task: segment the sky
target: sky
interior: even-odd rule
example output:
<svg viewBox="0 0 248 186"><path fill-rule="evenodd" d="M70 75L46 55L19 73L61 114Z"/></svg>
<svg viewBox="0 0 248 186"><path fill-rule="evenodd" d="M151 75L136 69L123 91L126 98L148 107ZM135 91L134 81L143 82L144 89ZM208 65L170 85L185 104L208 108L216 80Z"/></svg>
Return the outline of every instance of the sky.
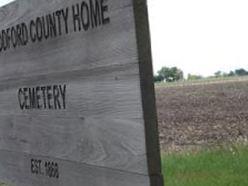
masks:
<svg viewBox="0 0 248 186"><path fill-rule="evenodd" d="M185 75L189 73L197 75L207 76L212 75L219 70L227 72L239 68L244 68L248 70L248 0L148 0L149 15L151 35L154 72L157 72L161 67L166 66L170 67L175 66L183 70ZM0 6L9 2L13 0L0 0Z"/></svg>
<svg viewBox="0 0 248 186"><path fill-rule="evenodd" d="M0 0L0 6L2 6L10 2L15 1L13 0Z"/></svg>
<svg viewBox="0 0 248 186"><path fill-rule="evenodd" d="M152 47L154 70L156 72L163 66L176 66L182 69L186 75L189 73L194 74L198 74L206 76L212 75L219 70L227 72L239 68L244 68L248 70L248 0L148 0L151 36L152 40Z"/></svg>

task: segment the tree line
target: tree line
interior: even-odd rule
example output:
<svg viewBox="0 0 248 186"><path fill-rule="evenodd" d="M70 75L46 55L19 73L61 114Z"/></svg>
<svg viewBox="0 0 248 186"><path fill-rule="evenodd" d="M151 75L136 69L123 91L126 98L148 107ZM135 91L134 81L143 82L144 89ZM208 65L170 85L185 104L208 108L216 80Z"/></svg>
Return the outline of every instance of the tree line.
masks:
<svg viewBox="0 0 248 186"><path fill-rule="evenodd" d="M243 68L236 69L229 72L218 71L214 73L214 76L204 77L200 75L190 74L187 75L187 78L184 77L184 73L180 68L176 67L163 67L156 73L158 74L154 75L154 82L173 82L183 80L196 80L210 78L230 77L237 76L248 76L248 71Z"/></svg>

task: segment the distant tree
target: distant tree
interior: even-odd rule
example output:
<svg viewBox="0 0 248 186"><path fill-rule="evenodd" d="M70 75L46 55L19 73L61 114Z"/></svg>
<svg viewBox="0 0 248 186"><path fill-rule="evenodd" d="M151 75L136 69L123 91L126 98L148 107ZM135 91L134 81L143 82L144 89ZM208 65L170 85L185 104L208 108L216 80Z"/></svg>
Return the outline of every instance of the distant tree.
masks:
<svg viewBox="0 0 248 186"><path fill-rule="evenodd" d="M171 73L170 68L166 67L162 67L158 72L158 76L162 77L163 80L166 80L168 76L170 76Z"/></svg>
<svg viewBox="0 0 248 186"><path fill-rule="evenodd" d="M203 76L199 75L188 74L188 75L187 79L190 80L196 80L203 79Z"/></svg>
<svg viewBox="0 0 248 186"><path fill-rule="evenodd" d="M223 73L221 72L223 71L218 71L214 73L215 77L221 77Z"/></svg>
<svg viewBox="0 0 248 186"><path fill-rule="evenodd" d="M183 71L180 69L176 67L172 67L171 69L172 71L173 77L172 75L173 79L172 77L173 81L175 81L182 80L184 77Z"/></svg>
<svg viewBox="0 0 248 186"><path fill-rule="evenodd" d="M176 67L168 68L169 67L165 67L161 68L158 72L158 75L164 79L162 80L165 80L167 82L172 82L177 81L183 79L183 71L180 69Z"/></svg>
<svg viewBox="0 0 248 186"><path fill-rule="evenodd" d="M228 74L229 77L235 76L235 72L234 71L230 71Z"/></svg>
<svg viewBox="0 0 248 186"><path fill-rule="evenodd" d="M222 74L223 77L228 77L230 75L228 73L224 72Z"/></svg>
<svg viewBox="0 0 248 186"><path fill-rule="evenodd" d="M154 75L154 79L153 77L154 82L162 82L164 80L162 76L158 75Z"/></svg>
<svg viewBox="0 0 248 186"><path fill-rule="evenodd" d="M238 76L243 76L248 75L248 73L245 69L241 68L242 69L237 69L235 70L235 74Z"/></svg>

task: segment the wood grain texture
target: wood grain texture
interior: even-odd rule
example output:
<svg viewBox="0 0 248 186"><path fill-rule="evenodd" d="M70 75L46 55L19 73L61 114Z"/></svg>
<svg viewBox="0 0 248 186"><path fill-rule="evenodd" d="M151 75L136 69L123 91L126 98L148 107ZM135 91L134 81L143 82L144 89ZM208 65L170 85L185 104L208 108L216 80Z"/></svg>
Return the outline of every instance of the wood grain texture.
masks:
<svg viewBox="0 0 248 186"><path fill-rule="evenodd" d="M139 96L140 92L137 88L138 84L138 75L135 69L137 66L131 65L124 68L117 67L116 70L114 67L105 69L106 74L101 74L104 69L98 69L97 71L89 72L81 70L64 73L57 73L33 77L27 77L16 80L9 80L1 84L0 85L0 115L16 114L17 115L47 115L59 117L63 116L72 117L90 117L128 118L133 119L138 118L142 118L142 113L141 100ZM32 87L36 85L42 85L51 84L51 83L55 84L64 83L68 84L67 91L67 109L58 111L42 110L23 111L19 109L17 94L18 87ZM99 74L96 77L95 74Z"/></svg>
<svg viewBox="0 0 248 186"><path fill-rule="evenodd" d="M100 167L91 166L74 162L55 159L48 157L37 156L31 155L24 153L19 153L0 150L0 181L13 186L63 186L77 186L81 185L88 186L128 186L132 185L139 186L149 186L149 178L143 175L131 173ZM35 158L39 159L56 161L61 166L60 179L51 179L44 176L37 175L35 176L30 174L30 162L29 164L31 158Z"/></svg>
<svg viewBox="0 0 248 186"><path fill-rule="evenodd" d="M69 118L58 118L51 120L51 118L43 116L37 117L9 115L11 116L1 117L0 121L2 125L0 144L1 149L9 150L19 152L24 152L39 155L52 157L93 165L131 172L143 174L147 173L146 166L146 159L143 142L144 138L142 129L140 126L141 121L135 120L112 119L106 118L97 119L93 118L83 118L79 119Z"/></svg>
<svg viewBox="0 0 248 186"><path fill-rule="evenodd" d="M59 186L77 185L94 186L162 186L162 182L156 184L152 179L160 175L159 155L156 132L156 123L153 87L143 84L151 78L150 48L136 35L142 32L143 27L139 26L136 22L144 23L145 41L149 38L146 28L148 23L142 21L142 16L147 19L146 12L140 11L139 7L146 8L144 0L104 0L105 4L109 5L108 15L110 19L110 23L85 32L73 32L72 17L69 16L69 33L40 42L31 43L22 47L5 51L0 53L0 180L18 186ZM0 30L25 22L26 23L39 16L43 16L62 8L70 7L74 4L83 2L78 0L18 0L0 9ZM18 101L18 88L52 85L64 84L67 86L66 97L66 110L21 110ZM33 175L30 171L30 162L32 158L58 162L61 176L56 180L39 175ZM148 69L148 76L146 76L145 68ZM145 47L144 52L141 47ZM151 97L146 97L149 93Z"/></svg>
<svg viewBox="0 0 248 186"><path fill-rule="evenodd" d="M137 55L135 39L134 21L132 17L132 7L125 7L127 8L117 10L110 13L111 23L101 28L99 28L90 32L80 32L74 33L71 31L71 34L65 35L39 43L30 43L29 45L17 50L10 50L1 54L1 62L0 75L1 81L12 79L17 79L29 76L34 76L59 72L66 72L74 70L93 70L104 67L107 68L113 65L125 65L126 63L130 63L130 59L132 59L132 63L137 63ZM28 18L35 18L37 15L33 13ZM68 23L72 23L71 19ZM7 24L4 28L8 28ZM70 26L71 30L74 27Z"/></svg>

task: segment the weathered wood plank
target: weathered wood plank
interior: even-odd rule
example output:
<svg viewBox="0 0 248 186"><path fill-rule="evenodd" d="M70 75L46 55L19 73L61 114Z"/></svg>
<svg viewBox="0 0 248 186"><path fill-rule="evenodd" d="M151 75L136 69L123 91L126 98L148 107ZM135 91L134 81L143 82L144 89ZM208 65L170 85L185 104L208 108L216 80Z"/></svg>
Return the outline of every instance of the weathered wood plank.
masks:
<svg viewBox="0 0 248 186"><path fill-rule="evenodd" d="M32 115L41 115L62 116L75 117L73 116L81 117L90 116L100 118L100 117L121 118L131 119L134 118L142 118L142 111L140 95L140 90L136 88L139 84L137 79L138 75L133 64L128 67L122 68L117 67L114 71L112 67L107 71L101 70L87 73L84 71L74 71L66 73L45 75L36 77L29 77L11 81L6 81L0 85L0 115L15 114L19 115L23 114ZM66 110L21 110L18 101L18 89L24 87L32 87L45 85L49 85L52 84L67 84L67 98L66 100L67 106Z"/></svg>
<svg viewBox="0 0 248 186"><path fill-rule="evenodd" d="M2 67L0 70L0 78L2 81L13 78L22 78L26 76L34 76L58 72L64 72L83 69L85 70L89 70L101 67L109 67L113 65L124 65L128 62L137 63L137 53L136 49L134 23L132 9L132 7L126 7L110 14L111 18L111 22L110 24L91 32L79 32L63 35L53 39L44 41L40 43L32 43L17 50L10 50L0 54L0 63ZM74 26L70 26L71 30Z"/></svg>
<svg viewBox="0 0 248 186"><path fill-rule="evenodd" d="M79 0L69 0L71 1L65 0L20 0L22 1L17 0L3 7L0 7L0 29L3 29L3 27L9 26L14 23L19 21L27 20L33 16L36 15L40 16L50 12L56 9L67 7L77 3L81 3L83 1ZM122 9L126 7L132 7L132 0L103 0L105 3L109 4L109 12L118 11L116 10ZM89 2L89 0L84 0L85 2ZM142 0L136 0L139 1L144 1Z"/></svg>
<svg viewBox="0 0 248 186"><path fill-rule="evenodd" d="M41 0L22 0L13 3L0 9L0 37L5 39L0 40L0 173L0 180L6 181L12 185L25 186L59 185L112 186L118 185L123 186L162 186L161 180L157 136L156 119L153 88L151 84L151 57L150 53L145 1L141 0ZM59 164L60 175L58 179L48 178L38 171L37 175L31 173L40 167L36 160L53 163L53 171L55 165ZM50 22L50 34L45 38L45 20ZM12 31L21 44L15 48L12 36L8 35ZM92 2L99 3L101 14L96 14ZM74 10L81 7L82 13L76 15ZM8 46L8 42L12 42L12 46Z"/></svg>
<svg viewBox="0 0 248 186"><path fill-rule="evenodd" d="M142 125L142 121L137 120L117 119L102 118L98 119L88 117L82 118L54 118L42 116L19 116L12 115L8 116L1 116L0 120L1 126L0 137L0 149L3 149L11 151L30 153L34 155L48 156L71 161L83 163L90 165L100 166L123 171L143 174L147 175L146 155L144 139L145 137L143 133L144 129Z"/></svg>
<svg viewBox="0 0 248 186"><path fill-rule="evenodd" d="M13 186L66 186L80 186L78 185L90 186L149 186L149 178L143 175L130 173L125 172L106 168L102 167L95 167L79 163L57 159L49 157L39 156L30 155L25 153L19 153L0 150L0 181ZM54 178L50 178L46 176L42 175L36 175L31 173L31 159L42 160L42 171L44 171L44 161L52 161L57 163L59 167L60 174L58 179Z"/></svg>

